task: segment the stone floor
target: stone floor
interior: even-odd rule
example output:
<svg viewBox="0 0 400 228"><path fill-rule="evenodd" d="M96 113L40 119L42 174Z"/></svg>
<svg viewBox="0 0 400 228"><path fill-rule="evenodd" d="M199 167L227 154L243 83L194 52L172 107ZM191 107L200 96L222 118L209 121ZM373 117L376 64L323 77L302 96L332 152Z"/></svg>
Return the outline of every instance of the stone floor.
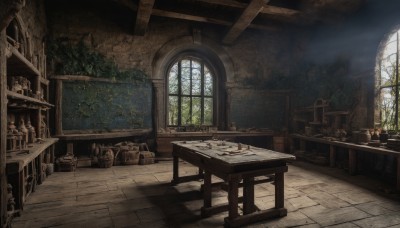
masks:
<svg viewBox="0 0 400 228"><path fill-rule="evenodd" d="M200 209L202 205L201 195L199 189L202 181L195 181L172 186L169 183L172 177L172 162L165 161L153 165L139 166L115 166L109 169L91 168L80 168L73 172L56 172L49 176L42 185L38 186L36 191L30 195L26 203L22 216L14 219L13 228L26 227L152 227L223 227L223 218L227 216L226 212L215 215L205 219L200 218ZM289 214L285 217L254 224L247 227L400 227L400 193L389 193L392 186L388 186L376 180L359 175L351 176L341 169L317 166L297 161L289 165L289 172L285 174L285 204ZM268 208L274 206L274 186L269 183L256 185L256 203L259 208ZM226 192L218 191L213 193L213 203L227 202ZM181 174L193 174L198 170L187 163L181 162Z"/></svg>

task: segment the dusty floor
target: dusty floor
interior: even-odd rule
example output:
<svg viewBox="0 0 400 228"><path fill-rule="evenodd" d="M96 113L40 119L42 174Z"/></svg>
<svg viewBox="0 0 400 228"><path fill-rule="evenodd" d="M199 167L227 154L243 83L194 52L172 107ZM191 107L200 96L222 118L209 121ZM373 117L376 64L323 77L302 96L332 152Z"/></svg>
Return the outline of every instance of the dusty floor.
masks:
<svg viewBox="0 0 400 228"><path fill-rule="evenodd" d="M199 191L201 181L195 181L172 186L169 183L172 177L172 162L165 161L153 165L139 166L115 166L109 169L91 168L80 168L73 172L56 172L49 176L28 199L21 217L16 218L13 223L13 228L26 227L156 227L223 227L223 218L227 216L226 212L204 219L200 218L200 209L202 205L201 195ZM351 176L341 169L317 166L297 161L289 166L289 172L285 174L285 204L289 214L285 217L254 224L247 227L400 227L400 194L396 193L386 194L384 190L389 188L375 179L368 178L361 176ZM268 208L274 205L273 185L267 183L256 186L256 205L261 208ZM225 202L227 198L225 192L219 191L213 193L213 203ZM195 173L198 169L181 161L181 174L188 173Z"/></svg>

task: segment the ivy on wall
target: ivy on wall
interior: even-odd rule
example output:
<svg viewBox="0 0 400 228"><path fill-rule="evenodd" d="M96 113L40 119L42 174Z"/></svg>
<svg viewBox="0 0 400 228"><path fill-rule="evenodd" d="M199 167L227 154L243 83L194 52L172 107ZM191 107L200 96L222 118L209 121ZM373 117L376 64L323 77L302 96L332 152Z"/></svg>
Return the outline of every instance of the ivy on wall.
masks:
<svg viewBox="0 0 400 228"><path fill-rule="evenodd" d="M47 51L48 59L52 66L54 74L65 75L82 75L103 78L108 78L118 80L135 82L148 80L147 75L142 71L138 69L131 69L124 71L119 70L117 65L112 61L106 58L102 54L92 51L86 46L82 40L76 44L72 43L68 38L60 38L51 40L48 42Z"/></svg>
<svg viewBox="0 0 400 228"><path fill-rule="evenodd" d="M152 118L151 111L151 94L152 92L150 84L115 83L88 81L65 81L63 85L62 113L63 125L63 130L103 130L108 131L114 129L128 129L151 128L151 122Z"/></svg>
<svg viewBox="0 0 400 228"><path fill-rule="evenodd" d="M127 129L152 128L152 89L151 82L143 71L136 69L131 69L124 71L119 70L116 64L99 53L93 51L89 48L81 41L75 44L67 39L59 39L48 42L47 49L48 59L52 66L53 73L60 75L80 75L112 79L110 82L94 81L83 81L77 80L63 82L62 107L62 122L63 130L82 130L109 131L119 129Z"/></svg>

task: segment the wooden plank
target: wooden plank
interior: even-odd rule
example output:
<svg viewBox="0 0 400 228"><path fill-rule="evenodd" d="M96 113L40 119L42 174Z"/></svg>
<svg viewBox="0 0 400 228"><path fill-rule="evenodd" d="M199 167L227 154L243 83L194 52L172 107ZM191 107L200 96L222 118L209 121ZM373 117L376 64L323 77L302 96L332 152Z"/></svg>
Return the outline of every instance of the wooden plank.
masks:
<svg viewBox="0 0 400 228"><path fill-rule="evenodd" d="M252 0L245 9L241 15L230 29L223 39L222 43L227 44L232 44L241 33L250 25L253 20L259 13L263 8L264 6L264 0Z"/></svg>
<svg viewBox="0 0 400 228"><path fill-rule="evenodd" d="M19 154L19 152L15 152L7 153L7 174L15 173L20 171L45 150L49 147L51 146L59 140L56 138L48 138L39 143L31 144L31 147L29 147L29 153L23 154ZM15 164L18 164L17 168L19 168L16 170L13 168Z"/></svg>
<svg viewBox="0 0 400 228"><path fill-rule="evenodd" d="M336 157L336 150L334 146L332 145L330 145L330 167L335 167Z"/></svg>
<svg viewBox="0 0 400 228"><path fill-rule="evenodd" d="M7 74L10 75L16 76L23 75L35 75L39 76L41 75L39 70L28 60L14 47L11 46L9 47L12 53L11 57L7 59L7 66L8 66L7 70Z"/></svg>
<svg viewBox="0 0 400 228"><path fill-rule="evenodd" d="M254 177L249 177L251 178L244 178L243 181L243 199L244 197L243 206L243 214L249 214L254 212L255 211L254 198Z"/></svg>
<svg viewBox="0 0 400 228"><path fill-rule="evenodd" d="M350 175L355 175L356 171L356 151L352 149L350 149L348 150L349 162L349 171Z"/></svg>
<svg viewBox="0 0 400 228"><path fill-rule="evenodd" d="M55 91L55 127L56 135L63 135L62 124L62 87L63 82L60 80L56 80Z"/></svg>
<svg viewBox="0 0 400 228"><path fill-rule="evenodd" d="M6 44L6 31L2 30L0 33L0 136L1 134L0 142L0 203L0 226L2 227L6 223L7 213L7 203L3 203L7 201L7 189L6 166L6 146L7 124L7 97L6 93L7 87L6 61Z"/></svg>
<svg viewBox="0 0 400 228"><path fill-rule="evenodd" d="M295 139L299 139L301 143L301 141L307 141L320 143L337 146L339 147L357 150L357 151L361 151L380 154L396 156L400 154L400 151L397 151L379 147L374 147L366 145L363 145L345 142L337 141L330 141L322 138L310 137L298 134L292 134L289 136Z"/></svg>
<svg viewBox="0 0 400 228"><path fill-rule="evenodd" d="M295 10L281 7L272 6L265 3L263 8L260 13L272 15L287 16L293 16L301 13L300 12L300 11ZM196 1L205 2L211 4L215 4L225 6L236 8L246 8L248 4L237 1L231 0L198 0Z"/></svg>
<svg viewBox="0 0 400 228"><path fill-rule="evenodd" d="M398 155L397 158L397 179L396 188L399 192L400 190L400 155Z"/></svg>
<svg viewBox="0 0 400 228"><path fill-rule="evenodd" d="M229 21L212 18L207 17L203 16L199 16L169 11L158 9L153 8L152 11L152 15L162 17L163 17L186 20L200 22L226 26L231 26L234 24L233 23ZM278 30L278 28L273 26L268 26L251 24L247 27L262 30L270 31L274 31ZM125 6L134 11L137 11L138 7L131 1L123 0L114 0L117 2Z"/></svg>
<svg viewBox="0 0 400 228"><path fill-rule="evenodd" d="M238 176L231 176L231 177L228 181L228 192L229 212L229 220L232 220L238 217L239 216L238 209L238 185L240 181Z"/></svg>
<svg viewBox="0 0 400 228"><path fill-rule="evenodd" d="M275 175L275 208L277 209L284 208L284 173L282 172L277 172Z"/></svg>
<svg viewBox="0 0 400 228"><path fill-rule="evenodd" d="M212 185L211 178L212 176L210 172L206 171L205 170L204 176L204 180L203 197L203 207L207 208L212 207L212 188L211 183Z"/></svg>
<svg viewBox="0 0 400 228"><path fill-rule="evenodd" d="M173 156L173 178L171 182L173 184L178 184L179 182L179 157L177 156Z"/></svg>
<svg viewBox="0 0 400 228"><path fill-rule="evenodd" d="M142 36L145 34L150 18L155 0L140 0L137 12L135 26L134 31L134 35L137 35Z"/></svg>
<svg viewBox="0 0 400 228"><path fill-rule="evenodd" d="M61 140L72 140L76 141L83 140L106 139L113 138L118 138L134 136L143 136L148 134L153 130L151 129L132 129L134 130L118 131L99 133L86 133L66 134L69 132L65 131L64 130L64 135L58 135L54 136L57 137Z"/></svg>

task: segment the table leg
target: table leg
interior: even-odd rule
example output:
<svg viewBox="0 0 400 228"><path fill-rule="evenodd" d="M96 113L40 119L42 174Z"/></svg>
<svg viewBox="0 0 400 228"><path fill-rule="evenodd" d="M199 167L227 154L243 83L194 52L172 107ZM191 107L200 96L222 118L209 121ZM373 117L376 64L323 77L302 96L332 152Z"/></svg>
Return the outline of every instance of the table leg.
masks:
<svg viewBox="0 0 400 228"><path fill-rule="evenodd" d="M206 209L208 209L212 207L212 184L211 180L212 174L206 171L204 172L204 176L203 195L203 206L201 209L201 216L203 217L207 217L210 215L208 214Z"/></svg>
<svg viewBox="0 0 400 228"><path fill-rule="evenodd" d="M330 167L335 167L336 155L336 148L332 145L330 145Z"/></svg>
<svg viewBox="0 0 400 228"><path fill-rule="evenodd" d="M229 211L229 215L228 219L231 220L232 220L238 217L239 216L238 209L238 189L240 180L239 179L237 176L234 176L230 178L228 182L228 195Z"/></svg>
<svg viewBox="0 0 400 228"><path fill-rule="evenodd" d="M306 144L305 140L301 140L301 138L299 144L300 142L300 150L305 151L306 149Z"/></svg>
<svg viewBox="0 0 400 228"><path fill-rule="evenodd" d="M255 211L254 200L254 177L249 177L251 178L244 178L243 183L243 213L245 214L249 214Z"/></svg>
<svg viewBox="0 0 400 228"><path fill-rule="evenodd" d="M400 155L397 155L397 181L396 188L399 192L400 190Z"/></svg>
<svg viewBox="0 0 400 228"><path fill-rule="evenodd" d="M356 171L356 151L352 149L350 149L348 150L349 156L349 174L351 175L355 175Z"/></svg>
<svg viewBox="0 0 400 228"><path fill-rule="evenodd" d="M284 208L284 173L282 172L278 172L280 173L275 173L275 209Z"/></svg>
<svg viewBox="0 0 400 228"><path fill-rule="evenodd" d="M173 180L170 182L173 184L178 184L179 182L179 157L177 156L173 156Z"/></svg>

